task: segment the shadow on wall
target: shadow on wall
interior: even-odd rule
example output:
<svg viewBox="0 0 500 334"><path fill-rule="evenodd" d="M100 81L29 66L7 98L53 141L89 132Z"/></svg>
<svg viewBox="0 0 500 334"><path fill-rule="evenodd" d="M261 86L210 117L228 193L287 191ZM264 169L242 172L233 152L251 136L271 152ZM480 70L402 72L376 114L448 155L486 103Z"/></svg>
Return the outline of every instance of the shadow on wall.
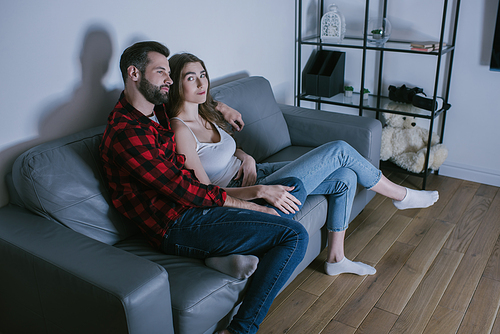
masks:
<svg viewBox="0 0 500 334"><path fill-rule="evenodd" d="M118 99L121 90L108 91L104 86L102 81L108 70L113 50L110 34L103 27L92 26L87 29L82 45L80 54L81 72L81 81L66 101L54 108L49 108L41 112L38 137L29 141L21 143L0 152L0 174L2 178L0 182L0 206L6 205L8 201L8 194L3 177L11 170L14 160L22 153L33 146L89 128L105 124L108 116Z"/></svg>

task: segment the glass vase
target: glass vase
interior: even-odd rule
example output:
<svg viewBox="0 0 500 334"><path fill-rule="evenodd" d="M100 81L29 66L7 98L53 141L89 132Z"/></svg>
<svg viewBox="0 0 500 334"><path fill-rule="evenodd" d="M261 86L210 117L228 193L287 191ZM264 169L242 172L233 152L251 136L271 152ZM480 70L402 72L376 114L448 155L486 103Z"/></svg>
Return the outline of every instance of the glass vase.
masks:
<svg viewBox="0 0 500 334"><path fill-rule="evenodd" d="M382 18L374 19L370 18L368 22L367 37L367 42L374 44L378 47L382 46L387 42L390 37L392 30L392 26L390 22L387 18Z"/></svg>

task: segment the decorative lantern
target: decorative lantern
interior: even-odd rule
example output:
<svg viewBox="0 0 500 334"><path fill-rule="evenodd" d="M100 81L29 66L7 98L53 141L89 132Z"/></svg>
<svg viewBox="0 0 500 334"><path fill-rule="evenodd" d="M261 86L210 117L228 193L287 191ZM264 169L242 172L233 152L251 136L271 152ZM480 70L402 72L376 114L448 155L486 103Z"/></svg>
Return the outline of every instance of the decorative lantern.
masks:
<svg viewBox="0 0 500 334"><path fill-rule="evenodd" d="M330 5L326 14L324 14L321 20L321 38L322 42L341 43L344 38L346 29L345 19L342 13L339 12L337 6L334 4Z"/></svg>

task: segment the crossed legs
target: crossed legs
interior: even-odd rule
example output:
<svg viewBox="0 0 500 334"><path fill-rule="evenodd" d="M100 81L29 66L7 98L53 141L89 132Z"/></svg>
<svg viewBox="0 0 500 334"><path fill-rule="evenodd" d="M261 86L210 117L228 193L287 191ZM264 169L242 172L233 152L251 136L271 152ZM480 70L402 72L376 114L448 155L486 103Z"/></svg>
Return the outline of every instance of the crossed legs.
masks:
<svg viewBox="0 0 500 334"><path fill-rule="evenodd" d="M325 270L328 274L353 273L360 274L375 273L375 269L364 264L352 262L346 259L344 255L344 237L348 224L356 190L357 184L374 191L393 200L394 205L399 209L425 208L435 203L439 197L437 191L420 191L406 188L392 182L353 148L342 140L325 144L309 152L295 160L285 165L281 164L263 166L266 176L260 181L264 183L274 179L293 176L298 178L303 182L308 194L323 194L328 196L329 208L327 222L329 233L328 255Z"/></svg>

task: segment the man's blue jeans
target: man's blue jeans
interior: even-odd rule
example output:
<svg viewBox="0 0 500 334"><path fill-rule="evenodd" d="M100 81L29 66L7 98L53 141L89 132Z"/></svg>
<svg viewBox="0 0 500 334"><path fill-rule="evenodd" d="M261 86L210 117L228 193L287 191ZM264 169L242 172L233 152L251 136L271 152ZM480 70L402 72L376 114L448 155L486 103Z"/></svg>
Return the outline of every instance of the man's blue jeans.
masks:
<svg viewBox="0 0 500 334"><path fill-rule="evenodd" d="M304 227L299 223L290 219L249 210L224 207L215 207L211 208L196 208L190 209L179 218L168 230L162 244L162 251L168 254L204 259L208 257L224 256L232 254L257 255L260 259L257 269L253 275L243 302L228 328L233 334L256 333L260 324L266 315L274 299L305 255L309 237ZM295 195L304 203L306 194L300 182L296 184ZM297 180L290 178L286 180L276 180L278 184L291 185Z"/></svg>
<svg viewBox="0 0 500 334"><path fill-rule="evenodd" d="M327 195L329 204L328 209L327 227L329 231L343 231L347 229L354 199L358 183L369 190L380 181L382 173L352 147L344 141L334 141L322 145L312 150L291 162L257 164L257 183L264 184L286 177L295 177L302 181L307 194L318 194Z"/></svg>

